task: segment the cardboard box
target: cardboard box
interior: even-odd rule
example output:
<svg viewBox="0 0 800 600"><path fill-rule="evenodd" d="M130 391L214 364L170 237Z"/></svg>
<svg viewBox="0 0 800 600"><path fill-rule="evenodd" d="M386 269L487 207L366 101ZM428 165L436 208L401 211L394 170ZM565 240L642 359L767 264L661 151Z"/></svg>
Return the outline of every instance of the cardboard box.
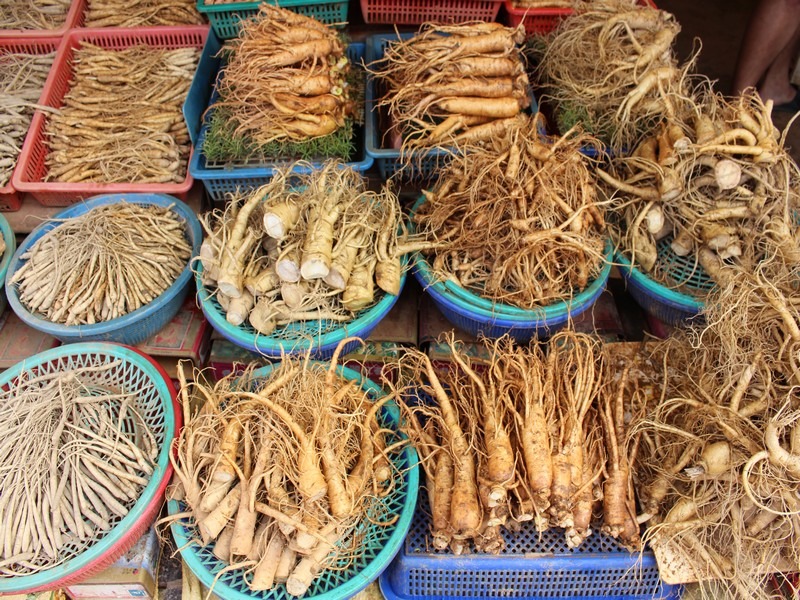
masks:
<svg viewBox="0 0 800 600"><path fill-rule="evenodd" d="M190 359L196 368L203 368L208 358L210 347L211 326L205 318L201 310L196 304L194 294L190 292L181 308L175 316L164 328L151 338L137 345L138 349L153 357L174 380L177 376L177 361ZM188 378L191 374L191 369L185 369Z"/></svg>
<svg viewBox="0 0 800 600"><path fill-rule="evenodd" d="M30 327L23 322L11 309L7 309L0 318L0 369L6 369L25 359L43 351L59 346L60 342L55 338Z"/></svg>
<svg viewBox="0 0 800 600"><path fill-rule="evenodd" d="M50 591L37 593L17 594L2 596L3 600L62 600L67 597L60 589L55 591Z"/></svg>
<svg viewBox="0 0 800 600"><path fill-rule="evenodd" d="M88 579L66 588L67 595L74 600L103 600L125 598L132 598L148 600L156 598L157 592L157 570L160 553L160 545L155 526L151 526L135 544L132 548L107 569Z"/></svg>
<svg viewBox="0 0 800 600"><path fill-rule="evenodd" d="M218 380L234 372L241 372L248 366L253 363L260 365L264 365L270 362L268 358L247 350L225 339L219 339L212 335L211 348L208 360L208 364L211 379Z"/></svg>

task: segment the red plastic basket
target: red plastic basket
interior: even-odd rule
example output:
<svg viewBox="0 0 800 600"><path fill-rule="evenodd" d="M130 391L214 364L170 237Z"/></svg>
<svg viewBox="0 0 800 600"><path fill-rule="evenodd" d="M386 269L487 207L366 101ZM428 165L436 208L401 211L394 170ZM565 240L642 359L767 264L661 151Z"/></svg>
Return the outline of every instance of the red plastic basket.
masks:
<svg viewBox="0 0 800 600"><path fill-rule="evenodd" d="M57 50L62 40L60 37L23 38L19 37L6 38L0 37L0 55L15 53L46 54ZM11 180L4 186L0 187L0 211L8 212L20 210L22 203L22 195L15 189Z"/></svg>
<svg viewBox="0 0 800 600"><path fill-rule="evenodd" d="M12 184L17 190L28 192L40 203L47 206L66 206L94 195L118 193L163 193L185 199L194 181L187 168L186 177L181 183L84 183L43 182L47 169L45 163L48 152L45 140L46 113L36 111L16 169L12 178ZM41 100L43 104L57 108L61 107L72 77L74 54L81 41L87 41L108 49L123 49L136 45L147 45L154 48L167 49L190 47L202 49L209 30L208 26L163 26L144 28L80 29L71 31L66 35L58 53Z"/></svg>
<svg viewBox="0 0 800 600"><path fill-rule="evenodd" d="M515 27L523 22L527 36L547 34L554 30L562 19L572 14L573 10L568 8L550 8L534 9L518 8L513 6L512 0L505 0L504 5L506 17L505 21L507 25ZM638 0L638 4L650 6L656 8L655 3L651 0Z"/></svg>
<svg viewBox="0 0 800 600"><path fill-rule="evenodd" d="M43 29L39 30L31 29L0 29L0 38L5 39L25 39L38 38L63 37L70 29L75 28L82 27L85 19L88 0L72 0L71 4L66 16L65 21L60 27L53 29Z"/></svg>
<svg viewBox="0 0 800 600"><path fill-rule="evenodd" d="M478 20L487 21L494 21L504 0L360 0L360 5L365 23L374 24L422 24L428 22L436 22L455 23Z"/></svg>

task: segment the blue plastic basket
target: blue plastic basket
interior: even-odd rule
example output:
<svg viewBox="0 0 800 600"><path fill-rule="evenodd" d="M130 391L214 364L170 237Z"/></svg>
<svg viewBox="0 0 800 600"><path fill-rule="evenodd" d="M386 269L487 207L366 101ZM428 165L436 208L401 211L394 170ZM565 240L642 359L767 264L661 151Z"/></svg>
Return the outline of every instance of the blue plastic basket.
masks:
<svg viewBox="0 0 800 600"><path fill-rule="evenodd" d="M364 523L357 533L363 537L361 542L362 552L357 559L320 574L303 598L318 600L338 600L352 597L376 579L400 550L413 518L417 500L419 484L418 457L412 446L408 445L391 460L397 472L397 483L389 494L377 500L381 506L381 520L386 521L388 516L396 515L397 519L392 525L384 526L373 523ZM228 600L293 600L282 584L270 591L256 592L250 591L243 579L243 569L228 571L214 583L214 579L226 565L212 554L212 546L200 547L189 542L198 538L195 527L188 519L174 522L171 527L175 541L185 563L204 585L220 598ZM357 381L373 400L385 396L385 392L377 385L357 372L346 367L338 366L337 373L345 379ZM398 430L399 412L395 404L389 400L380 412L381 427ZM254 377L266 377L274 366L268 365L254 371ZM172 499L168 504L169 513L173 515L181 512L182 506ZM327 364L317 363L318 368L327 369Z"/></svg>
<svg viewBox="0 0 800 600"><path fill-rule="evenodd" d="M5 217L0 214L0 234L5 242L6 248L0 260L0 281L5 281L6 274L16 249L16 240L15 235L10 225ZM4 289L0 295L0 315L2 315L7 306L7 297Z"/></svg>
<svg viewBox="0 0 800 600"><path fill-rule="evenodd" d="M594 532L579 548L567 548L562 529L550 529L539 534L530 521L522 524L522 529L517 533L502 532L507 546L498 556L478 554L455 556L448 551L433 550L425 493L421 494L419 504L403 549L380 578L381 591L387 600L454 600L462 598L498 599L502 598L551 599L569 599L610 598L632 600L678 599L682 588L661 582L654 554L649 550L640 554L631 554L609 537Z"/></svg>
<svg viewBox="0 0 800 600"><path fill-rule="evenodd" d="M673 326L684 326L690 324L702 324L703 320L702 311L705 303L700 299L714 288L714 283L692 256L682 257L676 255L671 249L672 236L668 236L657 243L658 256L655 268L691 294L681 292L676 289L671 289L653 279L630 262L622 252L617 252L615 258L630 294L639 305L648 313L659 320Z"/></svg>
<svg viewBox="0 0 800 600"><path fill-rule="evenodd" d="M295 159L283 160L261 165L236 166L238 165L211 166L202 150L213 110L208 110L200 126L203 111L216 100L216 92L202 86L216 80L221 66L220 58L212 54L214 48L219 48L219 41L216 37L209 39L202 55L196 78L191 87L184 105L184 112L190 132L197 131L194 150L189 166L189 170L193 177L202 181L211 200L215 202L224 202L228 194L256 189L269 182L277 168L289 166ZM365 127L354 125L354 133L356 144L357 160L345 164L360 172L364 172L372 166L374 159L367 154L364 141ZM353 65L361 64L365 51L365 43L353 43L347 46L347 55ZM319 167L321 162L313 163L311 169L296 167L293 171L297 173L306 173ZM203 98L208 99L201 109L198 108Z"/></svg>
<svg viewBox="0 0 800 600"><path fill-rule="evenodd" d="M310 349L312 357L320 359L330 358L339 342L344 338L355 336L365 340L394 305L399 297L377 290L382 295L376 304L359 312L353 320L345 323L325 320L303 321L279 327L269 337L259 333L246 321L241 326L232 326L226 319L226 313L214 296L202 283L202 264L198 263L196 269L196 283L200 304L206 318L215 330L226 339L239 346L267 357L279 358L284 354L295 354L304 353ZM341 354L349 353L358 347L359 341L354 341L347 344ZM406 279L405 269L401 276L401 291Z"/></svg>
<svg viewBox="0 0 800 600"><path fill-rule="evenodd" d="M203 0L197 0L197 10L207 16L210 24L216 34L222 39L237 38L242 21L253 17L257 15L262 0L245 2L230 2L218 4L208 4ZM345 25L347 20L349 1L345 0L281 0L277 1L269 0L262 2L272 4L331 25Z"/></svg>
<svg viewBox="0 0 800 600"><path fill-rule="evenodd" d="M23 322L31 327L54 337L65 343L84 341L110 341L131 345L135 345L151 337L163 328L178 312L189 290L191 279L191 271L188 261L185 268L171 286L149 304L118 318L96 324L71 326L51 322L29 311L20 301L16 287L10 283L11 278L24 262L21 256L28 251L37 240L59 225L61 220L75 217L83 214L95 207L125 201L138 204L170 207L185 224L185 232L192 248L192 256L198 255L202 237L202 229L194 212L189 206L173 197L163 194L108 194L94 197L69 207L34 229L23 242L14 254L5 277L5 291L12 309Z"/></svg>
<svg viewBox="0 0 800 600"><path fill-rule="evenodd" d="M435 180L443 168L447 166L453 156L453 152L440 148L434 148L414 155L410 164L406 165L400 160L401 154L399 149L383 147L381 129L376 105L378 101L376 78L369 73L367 77L366 96L365 125L366 152L377 164L381 177L385 179L396 177L405 182L425 182ZM415 33L384 33L367 36L365 62L369 65L375 61L381 59L390 43L411 38ZM534 114L538 110L535 98L531 92L531 106L528 110Z"/></svg>
<svg viewBox="0 0 800 600"><path fill-rule="evenodd" d="M172 441L180 427L180 411L176 410L175 390L163 369L149 357L132 348L108 343L90 342L63 346L37 354L11 367L0 375L0 386L6 386L24 373L41 375L82 367L103 365L119 361L118 365L106 370L85 374L91 384L136 394L136 407L144 421L149 425L159 447L157 462L146 486L125 517L112 516L109 520L112 526L102 537L69 544L60 551L66 561L56 567L26 576L0 577L0 595L56 589L92 576L110 566L136 542L150 525L163 504L163 494L172 472L169 456Z"/></svg>

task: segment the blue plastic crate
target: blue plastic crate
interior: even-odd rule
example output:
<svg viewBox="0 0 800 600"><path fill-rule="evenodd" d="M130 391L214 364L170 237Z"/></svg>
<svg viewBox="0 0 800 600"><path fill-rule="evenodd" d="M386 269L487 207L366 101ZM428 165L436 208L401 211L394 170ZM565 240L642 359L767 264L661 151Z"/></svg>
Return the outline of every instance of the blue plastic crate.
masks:
<svg viewBox="0 0 800 600"><path fill-rule="evenodd" d="M566 545L563 530L553 528L539 534L531 522L525 522L518 533L503 532L506 548L498 555L473 554L457 556L446 550L433 550L426 495L420 493L416 512L403 548L380 578L381 591L387 600L454 600L461 598L589 599L594 598L637 600L679 599L682 587L669 585L661 581L653 552L631 554L610 537L595 532L578 548L571 549Z"/></svg>
<svg viewBox="0 0 800 600"><path fill-rule="evenodd" d="M382 179L388 179L396 176L404 181L425 182L435 179L439 173L450 161L453 153L445 149L435 148L415 156L411 164L407 166L400 161L400 149L382 147L382 133L376 108L378 98L376 77L368 73L366 89L366 107L365 114L366 152L376 162ZM366 41L365 61L367 65L382 58L390 43L411 38L415 33L384 33L369 36ZM531 92L531 105L528 110L533 113L537 112L538 108L535 98Z"/></svg>
<svg viewBox="0 0 800 600"><path fill-rule="evenodd" d="M183 107L183 112L194 147L194 151L189 165L189 171L195 178L202 181L212 202L225 202L228 193L256 189L270 180L277 168L286 166L294 161L278 161L267 164L217 167L209 165L202 150L211 112L206 110L215 100L215 84L222 65L222 60L219 54L221 43L217 36L210 34L201 56L196 74ZM363 172L370 168L375 160L367 154L364 141L365 128L357 125L354 128L357 156L355 161L346 163L356 171ZM353 65L361 64L365 54L365 43L352 43L347 48L347 55ZM317 167L320 163L312 163L312 167ZM297 169L298 174L304 171Z"/></svg>

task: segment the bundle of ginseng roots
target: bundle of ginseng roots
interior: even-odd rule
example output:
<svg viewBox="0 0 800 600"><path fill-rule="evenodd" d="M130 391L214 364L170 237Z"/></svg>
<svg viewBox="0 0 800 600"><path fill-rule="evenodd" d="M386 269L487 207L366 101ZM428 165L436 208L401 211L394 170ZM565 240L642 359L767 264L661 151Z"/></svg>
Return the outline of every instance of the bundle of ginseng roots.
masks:
<svg viewBox="0 0 800 600"><path fill-rule="evenodd" d="M482 343L489 359L470 359L470 352L450 337L445 340L451 351L450 366L438 370L425 353L410 349L401 360L405 397L420 397L420 402L403 404L408 436L415 442L425 474L433 546L460 554L471 551L497 553L504 551L503 527L512 533L532 524L540 533L551 527L562 527L568 547L578 547L592 532L592 525L633 551L641 549L632 482L638 440L629 438L628 423L632 415L644 411L654 395L652 388L654 381L638 363L609 354L597 338L565 329L551 338L546 356L540 345L515 346L508 337Z"/></svg>
<svg viewBox="0 0 800 600"><path fill-rule="evenodd" d="M604 263L604 209L597 200L595 185L582 147L592 143L592 138L570 130L562 138L548 138L540 134L540 117L518 115L514 124L486 143L485 147L463 156L456 156L443 172L434 191L423 191L426 199L414 216L421 235L437 244L428 257L436 277L452 280L468 290L492 300L528 309L568 299L585 288L600 272Z"/></svg>
<svg viewBox="0 0 800 600"><path fill-rule="evenodd" d="M387 185L380 193L367 190L365 180L359 173L337 161L330 160L314 171L308 164L308 175L291 173L300 163L278 170L270 182L243 198L232 198L225 210L205 215L202 219L207 235L200 250L204 283L216 296L230 323L237 326L247 321L259 334L270 335L279 327L295 321L312 320L347 321L376 302L375 285L388 294L399 295L402 278L402 255L415 247L398 235L402 221L398 198Z"/></svg>
<svg viewBox="0 0 800 600"><path fill-rule="evenodd" d="M217 88L219 97L210 110L220 111L231 125L231 135L251 140L259 146L278 141L304 141L329 135L343 127L353 108L346 79L350 64L336 30L314 19L267 4L262 4L255 18L242 21L239 36L226 44L225 50L229 57L227 64L222 68Z"/></svg>
<svg viewBox="0 0 800 600"><path fill-rule="evenodd" d="M388 508L401 476L392 460L404 443L380 411L390 396L373 400L359 385L338 375L336 370L340 349L354 338L348 338L339 345L329 365L286 358L264 377L255 377L252 371L219 380L213 387L181 380L185 425L171 457L177 476L170 495L183 501L197 528L198 541L203 547L213 543L213 554L232 569L243 568L245 581L252 591L268 590L283 583L288 594L298 597L306 592L319 574L330 568L356 568L367 560L361 544L366 527L391 529L396 523ZM199 410L191 412L189 393L201 399Z"/></svg>
<svg viewBox="0 0 800 600"><path fill-rule="evenodd" d="M54 30L65 26L65 21L71 5L71 0L4 0L0 5L0 30Z"/></svg>
<svg viewBox="0 0 800 600"><path fill-rule="evenodd" d="M672 14L647 6L637 5L631 0L597 0L576 5L575 13L565 19L547 40L537 68L537 79L547 90L542 102L553 101L560 130L565 131L580 121L586 130L596 135L618 155L633 146L642 135L666 118L671 119L681 113L686 94L686 76L692 63L679 67L671 46L680 29Z"/></svg>
<svg viewBox="0 0 800 600"><path fill-rule="evenodd" d="M668 285L680 285L686 282L674 279L669 260L659 260L658 245L668 245L673 255L694 259L698 271L704 271L716 285L725 285L725 264L736 264L751 272L764 255L764 240L780 248L784 259L796 263L800 260L797 250L800 171L784 147L782 138L771 121L771 102L764 104L754 90L729 100L707 90L699 93L694 109L684 119L664 124L635 148L631 156L612 159L608 172L597 169L607 194L615 196L613 210L617 217L615 231L619 246L646 272Z"/></svg>
<svg viewBox="0 0 800 600"><path fill-rule="evenodd" d="M369 66L386 88L386 93L378 103L378 107L387 107L392 130L401 134L403 155L409 158L408 150L430 148L443 145L459 148L487 141L500 134L515 121L514 117L530 105L527 76L518 46L524 39L524 28L508 28L496 23L475 22L455 25L425 24L412 39L389 43L383 58Z"/></svg>
<svg viewBox="0 0 800 600"><path fill-rule="evenodd" d="M198 11L194 0L172 0L168 3L161 0L89 0L84 27L131 27L154 26L203 25L203 18Z"/></svg>
<svg viewBox="0 0 800 600"><path fill-rule="evenodd" d="M185 181L191 145L182 112L182 105L192 80L199 57L199 48L168 49L139 45L123 49L107 49L82 40L74 52L74 70L62 106L55 114L48 116L45 127L47 149L45 181L123 183L179 183Z"/></svg>

